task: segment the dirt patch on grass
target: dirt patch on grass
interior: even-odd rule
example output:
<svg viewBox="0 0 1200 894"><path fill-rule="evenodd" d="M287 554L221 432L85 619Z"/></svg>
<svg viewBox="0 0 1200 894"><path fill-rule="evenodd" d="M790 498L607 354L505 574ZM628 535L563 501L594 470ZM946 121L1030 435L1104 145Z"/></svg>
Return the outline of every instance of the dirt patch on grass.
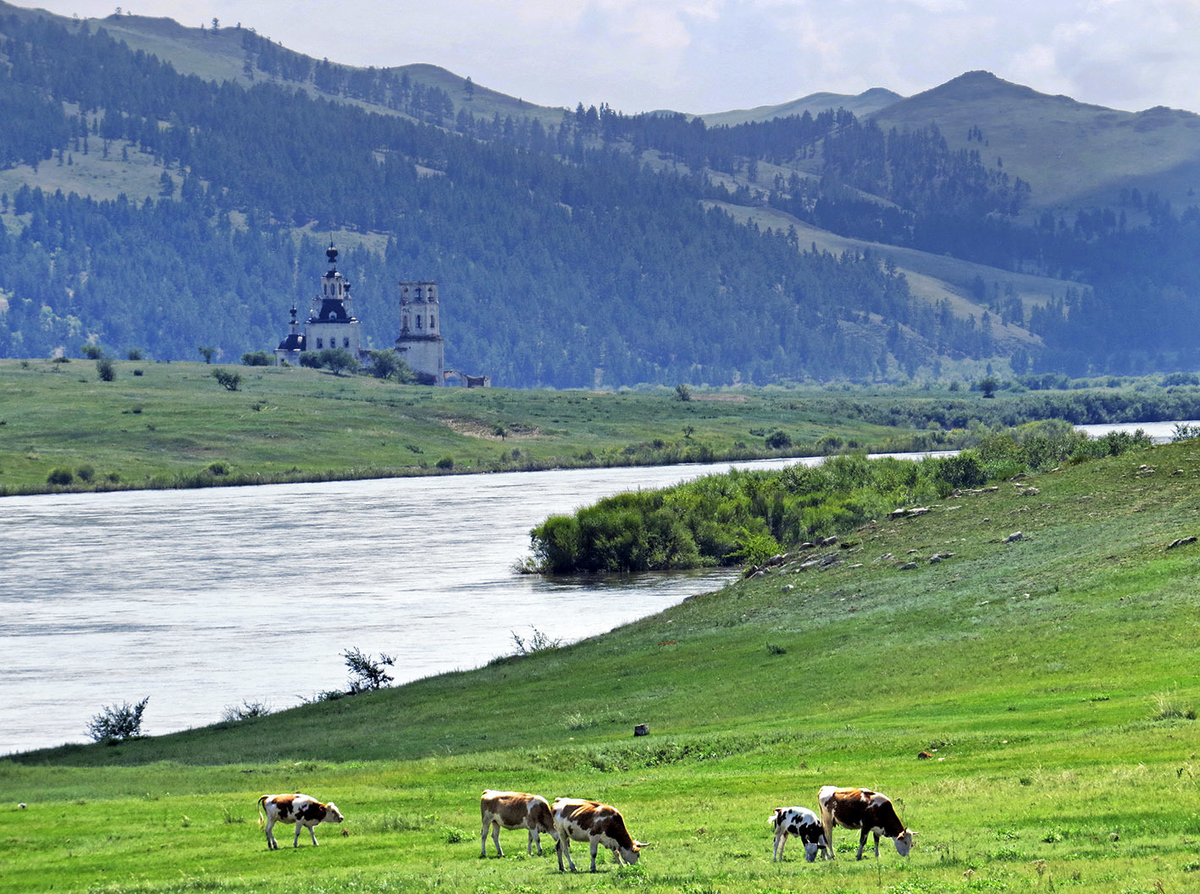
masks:
<svg viewBox="0 0 1200 894"><path fill-rule="evenodd" d="M444 419L445 424L452 430L465 436L497 441L514 441L534 439L542 435L541 430L536 427L520 424L510 426L488 425L472 421L455 419Z"/></svg>

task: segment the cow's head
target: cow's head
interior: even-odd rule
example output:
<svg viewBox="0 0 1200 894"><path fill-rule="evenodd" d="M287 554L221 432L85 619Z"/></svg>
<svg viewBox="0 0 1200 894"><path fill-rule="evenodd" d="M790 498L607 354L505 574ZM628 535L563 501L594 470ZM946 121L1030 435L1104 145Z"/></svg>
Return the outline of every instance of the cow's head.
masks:
<svg viewBox="0 0 1200 894"><path fill-rule="evenodd" d="M903 833L894 839L896 848L898 852L901 856L907 856L914 842L914 836L918 833L909 829L905 829Z"/></svg>
<svg viewBox="0 0 1200 894"><path fill-rule="evenodd" d="M621 846L614 848L614 853L619 853L620 858L626 863L631 865L637 863L640 853L640 849L649 846L648 843L633 840L631 849Z"/></svg>
<svg viewBox="0 0 1200 894"><path fill-rule="evenodd" d="M819 851L822 846L821 844L814 842L805 842L804 845L806 861L810 863L814 862Z"/></svg>
<svg viewBox="0 0 1200 894"><path fill-rule="evenodd" d="M343 822L344 818L335 804L331 802L326 805L326 811L327 811L324 822L335 823L339 823Z"/></svg>

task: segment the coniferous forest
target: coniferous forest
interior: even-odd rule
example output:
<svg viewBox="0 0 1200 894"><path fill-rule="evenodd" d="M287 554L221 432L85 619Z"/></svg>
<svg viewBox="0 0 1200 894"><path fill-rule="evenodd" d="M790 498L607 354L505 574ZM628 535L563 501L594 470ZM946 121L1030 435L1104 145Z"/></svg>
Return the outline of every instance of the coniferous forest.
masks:
<svg viewBox="0 0 1200 894"><path fill-rule="evenodd" d="M713 128L682 114L626 115L606 107L563 111L560 118L473 115L468 101L391 69L351 69L306 58L238 28L251 85L203 80L122 43L94 24L13 14L0 21L0 170L72 165L89 155L145 158L162 172L155 194L100 198L21 185L0 198L0 357L42 357L92 342L117 355L135 349L154 359L195 359L202 344L230 359L279 343L293 303L305 313L324 267L328 234L343 234L339 267L354 283L354 308L371 348L389 347L397 332L396 281L439 280L448 364L510 387L583 387L686 382L715 384L936 375L942 361L994 361L1023 372L1142 372L1195 367L1200 359L1193 344L1200 289L1200 212L1132 191L1122 198L1139 211L1136 225L1117 207L1030 217L1031 186L1018 175L986 162L984 151L952 148L937 127L887 131L842 109ZM728 207L765 208L830 233L1068 281L1074 285L1043 305L1028 306L979 282L979 317L915 297L904 274L878 250L828 252L804 243L794 227L768 228L735 220ZM992 335L1001 323L1029 332L1017 350Z"/></svg>

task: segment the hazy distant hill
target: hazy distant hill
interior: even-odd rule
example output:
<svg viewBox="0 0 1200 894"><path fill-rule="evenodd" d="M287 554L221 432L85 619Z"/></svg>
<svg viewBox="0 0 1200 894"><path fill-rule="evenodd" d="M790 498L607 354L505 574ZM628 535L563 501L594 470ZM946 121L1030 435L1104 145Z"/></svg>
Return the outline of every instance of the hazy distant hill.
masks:
<svg viewBox="0 0 1200 894"><path fill-rule="evenodd" d="M901 95L887 89L876 87L857 95L851 95L822 92L816 93L782 104L761 106L746 110L737 110L699 115L707 125L712 126L744 124L750 122L766 122L776 118L802 115L807 111L814 116L824 110L841 108L863 117L879 111L902 99Z"/></svg>
<svg viewBox="0 0 1200 894"><path fill-rule="evenodd" d="M386 347L394 336L394 282L432 277L441 281L450 363L507 384L573 386L981 374L989 365L1002 372L1139 372L1200 366L1191 334L1200 323L1200 211L1193 206L1200 145L1197 115L1161 109L1129 114L1050 97L977 71L908 99L878 87L857 96L815 94L781 105L702 116L538 107L432 65L355 68L303 56L240 26L200 29L128 14L80 23L0 4L0 114L15 124L0 132L0 354L34 357L94 339L110 349L141 348L160 358L191 356L202 341L232 357L273 346L285 331L286 307L306 305L323 260L320 242L335 236L371 346ZM338 141L312 141L313 122L339 135Z"/></svg>
<svg viewBox="0 0 1200 894"><path fill-rule="evenodd" d="M1050 96L1001 79L988 72L976 71L876 111L872 116L884 128L916 129L935 121L952 146L976 148L990 160L1002 159L1005 169L1016 172L1032 186L1031 209L1120 204L1122 191L1155 192L1181 209L1196 202L1195 194L1200 185L1200 114L1158 107L1133 114L1081 103L1065 96ZM983 141L968 142L968 129L979 127Z"/></svg>

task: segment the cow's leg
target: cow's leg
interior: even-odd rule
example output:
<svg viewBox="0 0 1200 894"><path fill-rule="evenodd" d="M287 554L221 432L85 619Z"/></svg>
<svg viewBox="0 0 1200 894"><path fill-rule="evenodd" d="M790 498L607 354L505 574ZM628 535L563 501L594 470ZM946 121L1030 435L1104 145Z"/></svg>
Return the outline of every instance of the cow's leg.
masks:
<svg viewBox="0 0 1200 894"><path fill-rule="evenodd" d="M307 826L307 827L314 846L318 846L318 842L315 836L315 824Z"/></svg>
<svg viewBox="0 0 1200 894"><path fill-rule="evenodd" d="M493 821L491 824L492 835L497 856L502 857L504 856L500 842L499 836L500 826L499 822ZM486 841L486 826L485 828L484 836Z"/></svg>
<svg viewBox="0 0 1200 894"><path fill-rule="evenodd" d="M484 820L481 827L481 859L486 857L486 842L490 824Z"/></svg>
<svg viewBox="0 0 1200 894"><path fill-rule="evenodd" d="M869 837L870 833L869 829L865 828L861 831L860 840L860 844L857 852L856 859L861 861L863 854L863 852Z"/></svg>
<svg viewBox="0 0 1200 894"><path fill-rule="evenodd" d="M873 833L874 835L875 855L877 859L880 857L879 850L880 833L877 831Z"/></svg>
<svg viewBox="0 0 1200 894"><path fill-rule="evenodd" d="M564 871L563 862L562 858L565 853L569 867L572 872L576 872L576 867L571 858L569 850L569 835L560 834L556 847L558 858L560 872Z"/></svg>
<svg viewBox="0 0 1200 894"><path fill-rule="evenodd" d="M298 848L298 837L302 827L302 824L298 819L295 825L294 842L294 848Z"/></svg>
<svg viewBox="0 0 1200 894"><path fill-rule="evenodd" d="M590 841L590 847L591 863L590 872L595 873L596 871L596 860L598 848L598 839L594 837Z"/></svg>
<svg viewBox="0 0 1200 894"><path fill-rule="evenodd" d="M830 858L834 859L834 849L832 843L832 833L834 824L831 818L827 821L823 810L822 817L822 823L826 839L829 845L830 854Z"/></svg>
<svg viewBox="0 0 1200 894"><path fill-rule="evenodd" d="M537 850L540 857L542 854L542 848L540 842L540 833L535 829L531 829L528 834L527 849L527 855L532 856L532 847L536 842Z"/></svg>
<svg viewBox="0 0 1200 894"><path fill-rule="evenodd" d="M774 850L773 861L782 860L783 856L784 845L786 845L787 835L786 831L781 834L777 833L774 842Z"/></svg>
<svg viewBox="0 0 1200 894"><path fill-rule="evenodd" d="M272 833L273 826L277 820L272 816L267 819L265 831L269 851L270 850L278 849L278 845Z"/></svg>

